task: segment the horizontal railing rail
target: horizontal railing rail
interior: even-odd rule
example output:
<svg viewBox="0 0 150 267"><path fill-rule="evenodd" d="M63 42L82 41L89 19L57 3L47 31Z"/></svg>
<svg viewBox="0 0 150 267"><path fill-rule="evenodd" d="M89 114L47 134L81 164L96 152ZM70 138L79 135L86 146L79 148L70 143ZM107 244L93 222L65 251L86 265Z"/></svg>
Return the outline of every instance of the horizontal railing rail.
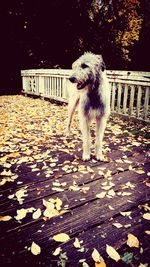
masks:
<svg viewBox="0 0 150 267"><path fill-rule="evenodd" d="M122 114L128 116L133 117L147 121L149 121L150 114L149 111L149 102L150 80L150 72L124 71L120 71L108 70L107 73L111 88L111 108L112 112ZM30 70L21 70L22 82L22 92L28 94L34 95L41 96L63 102L68 102L68 96L67 89L70 85L69 79L68 79L71 74L71 70L59 69L34 69Z"/></svg>

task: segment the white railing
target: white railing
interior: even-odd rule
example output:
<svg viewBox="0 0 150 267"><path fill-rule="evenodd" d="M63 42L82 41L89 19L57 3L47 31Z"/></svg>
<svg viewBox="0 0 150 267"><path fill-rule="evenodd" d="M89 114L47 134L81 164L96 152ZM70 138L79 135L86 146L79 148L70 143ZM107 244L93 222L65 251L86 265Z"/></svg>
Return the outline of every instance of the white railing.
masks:
<svg viewBox="0 0 150 267"><path fill-rule="evenodd" d="M150 72L122 71L112 71L108 70L107 75L109 79L111 87L111 111L140 119L148 121L150 116L149 111L149 101L150 79ZM70 84L69 79L68 79L71 73L71 70L53 69L34 69L30 70L23 70L21 71L23 91L22 92L33 95L41 96L63 102L67 102L68 95L67 94L67 88Z"/></svg>

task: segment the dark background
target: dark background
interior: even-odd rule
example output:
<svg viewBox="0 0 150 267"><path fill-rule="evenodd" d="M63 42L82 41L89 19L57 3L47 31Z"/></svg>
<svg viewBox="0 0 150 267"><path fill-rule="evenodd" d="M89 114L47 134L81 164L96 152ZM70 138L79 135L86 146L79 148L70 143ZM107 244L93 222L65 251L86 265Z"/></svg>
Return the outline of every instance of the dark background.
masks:
<svg viewBox="0 0 150 267"><path fill-rule="evenodd" d="M150 18L150 0L88 0L90 1L82 0L2 0L0 6L0 77L0 94L15 94L21 92L21 81L20 70L24 69L39 68L71 68L71 63L85 51L91 51L98 54L102 54L106 63L107 69L122 69L148 71L150 70ZM117 43L116 38L119 31L123 32L129 31L128 37L129 41L128 45ZM141 19L142 23L139 32L129 26L129 13L135 20ZM130 43L130 35L135 32L137 39ZM129 58L125 58L123 53L124 49L128 49Z"/></svg>

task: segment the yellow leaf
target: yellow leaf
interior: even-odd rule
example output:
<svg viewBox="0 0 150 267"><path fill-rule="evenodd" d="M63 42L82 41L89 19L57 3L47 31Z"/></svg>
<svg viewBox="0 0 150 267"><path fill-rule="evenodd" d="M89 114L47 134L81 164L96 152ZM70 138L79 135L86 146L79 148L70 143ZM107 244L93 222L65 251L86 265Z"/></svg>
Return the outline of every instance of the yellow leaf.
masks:
<svg viewBox="0 0 150 267"><path fill-rule="evenodd" d="M122 227L122 224L118 223L113 223L113 227L114 226L119 229L120 228Z"/></svg>
<svg viewBox="0 0 150 267"><path fill-rule="evenodd" d="M119 261L121 257L120 256L119 254L113 247L106 244L106 251L110 258L111 258L117 262Z"/></svg>
<svg viewBox="0 0 150 267"><path fill-rule="evenodd" d="M55 203L57 211L60 211L61 209L62 204L62 200L57 197L56 200L56 205Z"/></svg>
<svg viewBox="0 0 150 267"><path fill-rule="evenodd" d="M102 199L100 198L104 198L106 196L106 192L104 191L98 194L96 194L96 197Z"/></svg>
<svg viewBox="0 0 150 267"><path fill-rule="evenodd" d="M144 219L149 220L150 220L150 213L145 213L143 216Z"/></svg>
<svg viewBox="0 0 150 267"><path fill-rule="evenodd" d="M150 235L150 230L146 230L145 233L149 235Z"/></svg>
<svg viewBox="0 0 150 267"><path fill-rule="evenodd" d="M54 256L58 256L62 250L59 246L58 248L56 248L52 255Z"/></svg>
<svg viewBox="0 0 150 267"><path fill-rule="evenodd" d="M76 248L80 248L81 246L79 241L78 238L75 238L75 240L73 244L75 247Z"/></svg>
<svg viewBox="0 0 150 267"><path fill-rule="evenodd" d="M8 221L12 219L12 217L8 215L4 216L0 216L0 221Z"/></svg>
<svg viewBox="0 0 150 267"><path fill-rule="evenodd" d="M127 245L130 247L134 247L139 248L139 241L135 235L134 237L134 235L129 233L128 236Z"/></svg>
<svg viewBox="0 0 150 267"><path fill-rule="evenodd" d="M145 172L145 171L141 169L139 170L135 170L136 173L140 174L144 174Z"/></svg>
<svg viewBox="0 0 150 267"><path fill-rule="evenodd" d="M31 246L31 250L32 254L37 255L41 253L41 249L39 245L38 245L34 242L32 242Z"/></svg>
<svg viewBox="0 0 150 267"><path fill-rule="evenodd" d="M34 212L32 216L33 219L38 219L41 215L41 209L39 208L40 209L36 209L38 210Z"/></svg>
<svg viewBox="0 0 150 267"><path fill-rule="evenodd" d="M92 259L96 262L100 262L101 261L101 257L98 251L96 251L98 250L94 248L94 249L91 256L92 256Z"/></svg>
<svg viewBox="0 0 150 267"><path fill-rule="evenodd" d="M121 212L119 213L123 216L130 216L131 215L131 211L127 211L129 212Z"/></svg>
<svg viewBox="0 0 150 267"><path fill-rule="evenodd" d="M70 239L69 235L68 235L65 233L59 233L61 234L54 235L52 239L56 241L57 242L62 242L63 243L69 241Z"/></svg>
<svg viewBox="0 0 150 267"><path fill-rule="evenodd" d="M121 167L118 167L117 170L123 172L125 170Z"/></svg>
<svg viewBox="0 0 150 267"><path fill-rule="evenodd" d="M105 262L103 261L99 262L100 263L96 262L95 263L95 267L107 267Z"/></svg>

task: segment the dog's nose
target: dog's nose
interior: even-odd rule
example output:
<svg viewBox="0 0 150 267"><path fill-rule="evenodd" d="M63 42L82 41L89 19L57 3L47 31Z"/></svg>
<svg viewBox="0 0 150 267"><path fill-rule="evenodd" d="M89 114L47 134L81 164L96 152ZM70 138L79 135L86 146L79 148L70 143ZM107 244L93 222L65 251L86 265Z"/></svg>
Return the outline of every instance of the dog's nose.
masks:
<svg viewBox="0 0 150 267"><path fill-rule="evenodd" d="M69 81L73 83L77 82L76 81L76 77L72 76L70 78L69 76Z"/></svg>

